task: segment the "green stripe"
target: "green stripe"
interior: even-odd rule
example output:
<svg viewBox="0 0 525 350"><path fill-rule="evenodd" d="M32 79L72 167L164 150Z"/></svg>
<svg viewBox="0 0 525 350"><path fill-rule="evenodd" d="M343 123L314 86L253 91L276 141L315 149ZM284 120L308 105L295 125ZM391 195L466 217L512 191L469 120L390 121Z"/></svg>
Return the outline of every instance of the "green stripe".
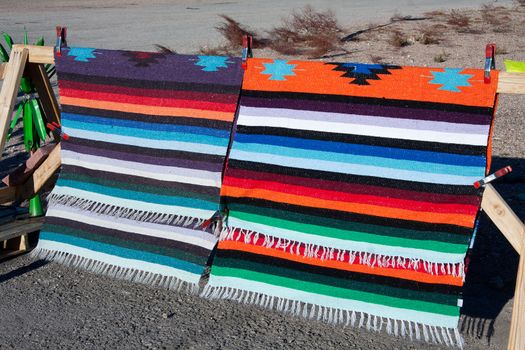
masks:
<svg viewBox="0 0 525 350"><path fill-rule="evenodd" d="M374 281L374 275L368 275L370 282L357 281L352 279L323 275L264 264L248 260L241 260L229 258L221 258L217 256L214 261L214 266L218 266L226 268L242 269L256 272L265 273L297 280L307 281L357 291L377 294L409 300L417 300L452 306L456 306L458 297L454 295L400 288L384 284L370 283Z"/></svg>
<svg viewBox="0 0 525 350"><path fill-rule="evenodd" d="M428 302L413 300L408 300L371 293L363 292L331 286L329 286L313 282L297 280L289 278L241 269L230 268L226 268L215 265L212 270L212 274L219 276L227 276L240 278L283 287L337 298L360 301L373 304L379 304L396 308L407 309L444 315L451 316L459 316L459 307L455 306L449 306Z"/></svg>
<svg viewBox="0 0 525 350"><path fill-rule="evenodd" d="M418 249L429 250L446 253L463 254L466 252L467 246L429 240L416 240L405 238L388 236L384 236L362 232L354 231L309 224L253 214L249 214L229 210L229 216L237 218L246 221L303 233L319 236L334 238L349 241L367 242L368 243Z"/></svg>
<svg viewBox="0 0 525 350"><path fill-rule="evenodd" d="M365 233L370 233L375 235L386 236L399 237L417 240L431 240L439 242L443 242L468 245L470 239L470 235L464 235L447 232L426 231L377 225L349 221L334 219L326 217L315 216L288 211L243 204L232 203L228 203L228 207L233 211L255 214L298 222L315 225Z"/></svg>
<svg viewBox="0 0 525 350"><path fill-rule="evenodd" d="M63 172L65 173L61 173L61 178L63 179L76 181L101 185L114 188L129 190L161 195L182 197L205 200L206 201L215 202L218 200L218 196L211 195L194 192L186 189L183 190L179 189L173 189L142 184L126 183L105 178L93 177L83 174Z"/></svg>
<svg viewBox="0 0 525 350"><path fill-rule="evenodd" d="M207 258L192 254L188 252L173 248L163 247L145 243L142 243L126 239L127 240L112 236L100 235L87 231L60 225L46 224L44 228L47 231L76 237L98 242L105 243L138 251L143 251L150 252L155 254L167 256L190 262L199 265L205 265Z"/></svg>

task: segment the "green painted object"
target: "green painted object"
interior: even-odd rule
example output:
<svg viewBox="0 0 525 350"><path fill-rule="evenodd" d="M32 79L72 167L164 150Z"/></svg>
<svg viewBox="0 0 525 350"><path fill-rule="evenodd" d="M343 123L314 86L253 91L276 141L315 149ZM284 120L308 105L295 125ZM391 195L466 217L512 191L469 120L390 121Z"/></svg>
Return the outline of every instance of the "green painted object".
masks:
<svg viewBox="0 0 525 350"><path fill-rule="evenodd" d="M520 72L525 73L525 62L510 60L506 59L504 62L506 69L507 72Z"/></svg>

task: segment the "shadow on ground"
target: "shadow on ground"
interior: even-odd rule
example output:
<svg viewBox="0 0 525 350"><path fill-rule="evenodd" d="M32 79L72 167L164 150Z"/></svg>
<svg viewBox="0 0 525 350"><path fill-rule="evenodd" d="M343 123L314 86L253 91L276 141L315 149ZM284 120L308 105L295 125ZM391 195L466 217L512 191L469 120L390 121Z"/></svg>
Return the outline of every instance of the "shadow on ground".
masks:
<svg viewBox="0 0 525 350"><path fill-rule="evenodd" d="M479 227L470 258L467 277L464 289L464 304L461 311L462 315L460 326L462 333L480 338L486 337L489 343L494 332L494 322L509 300L513 298L519 257L517 253L486 215L482 214L480 220ZM507 165L512 166L513 172L498 180L494 184L498 191L509 205L520 218L525 217L525 159L494 157L491 169L491 173Z"/></svg>

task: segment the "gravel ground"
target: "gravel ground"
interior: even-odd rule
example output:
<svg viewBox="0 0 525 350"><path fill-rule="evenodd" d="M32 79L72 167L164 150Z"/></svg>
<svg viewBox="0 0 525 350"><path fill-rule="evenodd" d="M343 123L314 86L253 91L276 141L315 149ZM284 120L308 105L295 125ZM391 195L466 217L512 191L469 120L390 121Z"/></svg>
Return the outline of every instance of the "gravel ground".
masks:
<svg viewBox="0 0 525 350"><path fill-rule="evenodd" d="M265 349L276 348L303 349L439 349L435 346L408 341L370 332L309 321L227 301L210 302L197 297L113 279L83 271L35 260L26 255L0 263L0 348L35 349L75 348L82 349L106 348ZM457 67L483 67L484 46L488 42L496 42L500 48L497 68L502 68L502 58L525 59L525 8L509 8L496 10L493 16L500 16L506 27L482 23L480 11L469 11L473 26L465 31L447 27L441 29L442 40L436 45L424 45L417 41L422 28L444 23L446 18L438 14L431 20L403 22L361 35L360 40L345 44L343 53L327 60L368 62L378 61L403 65L425 65ZM488 219L482 218L466 282L460 327L466 341L466 349L506 349L517 265L517 255ZM493 170L510 164L515 170L496 184L497 189L521 218L525 218L525 142L525 96L501 96L495 125ZM12 12L0 14L0 23L19 36L22 23L30 27L32 18L41 34L58 24L57 6L68 2L57 0L44 2L52 4L40 13L24 11L27 3L7 0L0 5ZM92 1L83 8L77 4L66 9L68 24L74 33L76 26L86 30L85 16L101 11L107 14L88 24L108 28L107 11L139 11L145 19L154 15L142 0L127 4L120 0ZM136 49L135 45L145 49L152 43L151 38L141 36L142 28L126 27L124 15L117 18L113 27L119 34L115 37L94 36L89 40L85 31L74 44L96 47ZM20 130L3 153L0 165L0 177L25 159ZM246 14L245 8L233 2L194 1L185 1L183 6L206 9L205 16L232 11ZM187 38L174 39L154 25L150 32L157 31L156 42L176 48L185 47L178 52L188 52L208 43L196 41L191 46L179 45ZM388 37L392 29L402 30L412 44L398 49L388 44ZM276 57L275 51L255 51L256 56ZM135 41L120 41L125 30ZM444 53L446 62L435 62L435 57ZM169 8L168 2L156 0L164 10ZM351 11L346 8L338 14L340 19ZM265 6L261 17L267 19L269 11ZM364 29L358 25L348 31ZM218 10L208 10L210 3Z"/></svg>

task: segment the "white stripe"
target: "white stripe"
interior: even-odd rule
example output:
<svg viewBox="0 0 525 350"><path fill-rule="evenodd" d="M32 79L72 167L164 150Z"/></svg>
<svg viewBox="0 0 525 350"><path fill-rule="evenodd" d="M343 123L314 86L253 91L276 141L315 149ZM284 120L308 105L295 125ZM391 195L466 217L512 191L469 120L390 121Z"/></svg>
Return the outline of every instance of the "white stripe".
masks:
<svg viewBox="0 0 525 350"><path fill-rule="evenodd" d="M487 140L487 135L480 135L465 133L454 133L424 130L413 130L401 128L384 127L347 123L339 123L324 121L300 120L277 117L269 117L261 118L244 115L239 115L238 125L251 126L260 126L307 130L326 132L349 134L398 139L416 140L421 141L458 144L486 146Z"/></svg>
<svg viewBox="0 0 525 350"><path fill-rule="evenodd" d="M50 240L41 239L38 244L38 248L46 249L52 251L58 251L90 259L125 268L135 269L165 276L172 276L191 283L197 284L200 279L200 274L196 274L186 271L163 265L156 264L140 260L129 259L94 251L84 248Z"/></svg>
<svg viewBox="0 0 525 350"><path fill-rule="evenodd" d="M412 248L384 245L374 243L346 240L311 234L250 222L230 216L228 219L229 226L258 232L280 238L288 239L299 242L323 246L351 251L371 253L380 255L391 256L399 256L411 259L419 259L436 263L452 263L454 264L463 262L464 258L464 254L448 253Z"/></svg>
<svg viewBox="0 0 525 350"><path fill-rule="evenodd" d="M47 209L46 217L52 217L63 218L95 226L106 228L148 236L183 242L211 250L218 239L212 235L201 230L193 230L188 228L137 221L99 214L95 214L80 210L60 205L56 205Z"/></svg>
<svg viewBox="0 0 525 350"><path fill-rule="evenodd" d="M292 300L298 300L303 302L332 308L362 312L373 315L385 317L393 319L410 321L435 326L451 328L457 328L459 318L455 316L450 316L427 312L409 309L405 309L354 300L339 298L318 294L303 291L235 277L221 276L213 275L213 269L208 284L213 287L230 287Z"/></svg>
<svg viewBox="0 0 525 350"><path fill-rule="evenodd" d="M61 150L62 164L84 167L88 169L136 176L164 181L176 182L215 187L219 188L221 184L221 174L217 172L198 170L168 166L152 165L121 160L79 153L66 150Z"/></svg>
<svg viewBox="0 0 525 350"><path fill-rule="evenodd" d="M171 150L184 151L196 153L219 155L224 156L226 152L226 147L216 146L207 144L176 141L172 141L153 139L140 138L129 136L125 136L84 130L68 127L64 127L64 132L70 136L85 139L112 143L145 147L156 149Z"/></svg>
<svg viewBox="0 0 525 350"><path fill-rule="evenodd" d="M67 195L94 201L101 203L139 210L158 213L185 216L191 216L196 218L207 219L211 217L215 212L215 211L169 205L164 205L155 203L145 202L121 198L82 190L70 187L56 185L52 193L58 195Z"/></svg>

